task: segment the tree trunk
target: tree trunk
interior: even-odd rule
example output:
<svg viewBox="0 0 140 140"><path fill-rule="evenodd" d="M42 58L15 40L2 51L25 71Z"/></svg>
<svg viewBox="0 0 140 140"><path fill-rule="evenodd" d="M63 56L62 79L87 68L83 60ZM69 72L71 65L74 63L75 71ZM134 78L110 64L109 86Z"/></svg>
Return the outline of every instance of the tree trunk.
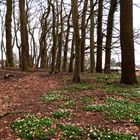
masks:
<svg viewBox="0 0 140 140"><path fill-rule="evenodd" d="M12 14L12 0L8 0L6 1L7 5L6 19L5 23L6 29L6 66L10 67L14 67L13 57L13 53L12 48L13 50L12 41L12 37L11 28Z"/></svg>
<svg viewBox="0 0 140 140"><path fill-rule="evenodd" d="M93 0L90 0L90 72L93 73L95 69L95 64L94 51L94 47L95 49L94 44L94 5Z"/></svg>
<svg viewBox="0 0 140 140"><path fill-rule="evenodd" d="M121 41L122 61L122 68L121 79L121 83L133 85L131 84L137 84L137 81L135 71L135 65L134 48L133 31L133 4L132 0L120 0L120 37Z"/></svg>
<svg viewBox="0 0 140 140"><path fill-rule="evenodd" d="M117 4L118 3L117 0L111 0L109 13L108 17L107 30L106 44L105 49L106 49L105 52L105 73L110 73L110 69L111 57L111 50L112 36L113 26L114 14L116 10Z"/></svg>
<svg viewBox="0 0 140 140"><path fill-rule="evenodd" d="M21 37L21 50L22 48L21 53L21 67L22 71L28 71L28 61L27 63L28 57L27 59L28 53L27 38L27 36L26 38L27 34L26 32L27 30L26 22L27 24L26 20L26 16L25 5L25 0L19 0L20 17L20 23Z"/></svg>
<svg viewBox="0 0 140 140"><path fill-rule="evenodd" d="M56 52L56 46L57 42L56 37L56 29L55 31L56 25L56 21L55 8L53 4L51 4L52 8L53 18L53 26L52 24L53 28L52 26L53 30L52 28L53 43L52 50L51 49L52 53L52 56L51 69L50 73L53 73L55 70L55 66Z"/></svg>
<svg viewBox="0 0 140 140"><path fill-rule="evenodd" d="M75 65L74 69L73 82L78 83L80 82L80 71L81 71L80 69L81 65L80 67L81 62L80 60L80 56L81 48L80 50L81 43L79 35L79 29L78 14L78 1L76 0L71 0L72 12L72 19L74 31L74 35L75 51Z"/></svg>
<svg viewBox="0 0 140 140"><path fill-rule="evenodd" d="M70 59L69 68L68 72L73 72L73 67L74 55L74 36L72 40L71 52Z"/></svg>
<svg viewBox="0 0 140 140"><path fill-rule="evenodd" d="M61 70L61 61L62 57L61 59L62 53L63 39L63 0L61 0L61 7L60 18L61 24L60 22L61 28L61 30L59 34L58 35L58 52L56 65L56 69L59 73Z"/></svg>
<svg viewBox="0 0 140 140"><path fill-rule="evenodd" d="M86 23L85 25L86 16L88 1L89 0L85 0L84 3L83 11L82 16L82 20L81 27L82 25L81 32L81 37L82 35L81 40L81 72L84 72L85 67L84 69L85 65L85 46L86 32Z"/></svg>
<svg viewBox="0 0 140 140"><path fill-rule="evenodd" d="M67 70L67 58L68 44L69 40L70 28L70 23L71 11L70 11L67 22L67 31L65 40L64 51L63 65L62 70L63 68L63 72L66 72Z"/></svg>
<svg viewBox="0 0 140 140"><path fill-rule="evenodd" d="M97 55L96 68L96 72L101 73L102 71L102 42L103 38L102 29L102 21L103 7L103 0L99 0L99 2L98 6L99 4L98 9L98 18L97 33Z"/></svg>

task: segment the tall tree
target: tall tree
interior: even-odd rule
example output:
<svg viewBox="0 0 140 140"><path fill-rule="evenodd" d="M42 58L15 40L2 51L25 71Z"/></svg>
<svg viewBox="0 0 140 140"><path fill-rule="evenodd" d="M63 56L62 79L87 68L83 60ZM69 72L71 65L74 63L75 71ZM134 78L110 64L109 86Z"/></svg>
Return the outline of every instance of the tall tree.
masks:
<svg viewBox="0 0 140 140"><path fill-rule="evenodd" d="M102 24L103 10L103 0L99 0L98 7L98 18L97 33L97 55L96 68L96 72L101 73L102 71L102 43L103 37L102 28Z"/></svg>
<svg viewBox="0 0 140 140"><path fill-rule="evenodd" d="M51 67L51 71L49 72L53 73L55 70L55 66L56 52L56 46L57 42L56 37L56 17L55 8L54 4L51 3L52 8L53 20L52 30L53 44L51 52L52 50L52 58Z"/></svg>
<svg viewBox="0 0 140 140"><path fill-rule="evenodd" d="M113 22L114 18L114 14L116 10L117 6L118 0L111 0L110 3L110 8L108 17L107 26L107 34L106 38L105 53L105 73L110 73L110 69L111 57L111 48L112 38L113 24L114 20Z"/></svg>
<svg viewBox="0 0 140 140"><path fill-rule="evenodd" d="M74 69L73 82L78 83L80 82L80 63L81 65L80 56L80 50L81 52L80 45L81 43L79 33L79 22L78 18L79 20L78 16L79 18L78 9L78 0L71 0L72 14L72 19L74 32L74 36L75 50L75 63L74 67L75 65Z"/></svg>
<svg viewBox="0 0 140 140"><path fill-rule="evenodd" d="M85 24L86 16L87 8L88 4L88 0L85 0L84 3L82 15L81 31L81 72L84 72L84 69L85 65L84 67L85 63L85 47L86 33L86 22Z"/></svg>
<svg viewBox="0 0 140 140"><path fill-rule="evenodd" d="M90 72L93 73L95 69L95 65L94 52L94 47L95 49L94 42L94 4L93 0L90 0Z"/></svg>
<svg viewBox="0 0 140 140"><path fill-rule="evenodd" d="M28 40L27 35L27 23L26 19L27 21L26 15L25 4L25 0L19 0L19 4L20 16L20 25L21 39L21 67L22 71L28 71L28 54L29 52L28 51L27 41L28 42L27 38Z"/></svg>
<svg viewBox="0 0 140 140"><path fill-rule="evenodd" d="M122 68L121 79L121 83L128 84L136 84L137 82L135 71L135 65L134 48L133 31L133 0L120 0L120 35L121 47L122 57L121 55L122 61Z"/></svg>
<svg viewBox="0 0 140 140"><path fill-rule="evenodd" d="M7 11L6 14L6 19L5 23L6 29L6 65L9 67L14 67L13 57L13 53L12 38L11 28L12 14L12 10L13 12L12 8L13 10L12 5L12 0L6 0Z"/></svg>
<svg viewBox="0 0 140 140"><path fill-rule="evenodd" d="M64 73L65 72L67 71L67 59L68 45L69 40L70 28L70 24L71 10L68 16L67 23L67 31L65 39L64 52L63 65L62 69Z"/></svg>
<svg viewBox="0 0 140 140"><path fill-rule="evenodd" d="M61 30L59 34L58 35L58 52L56 64L56 69L59 73L61 70L61 59L62 53L63 39L63 25L64 27L63 22L63 0L61 0L61 5L60 10L61 8L60 13L60 26Z"/></svg>

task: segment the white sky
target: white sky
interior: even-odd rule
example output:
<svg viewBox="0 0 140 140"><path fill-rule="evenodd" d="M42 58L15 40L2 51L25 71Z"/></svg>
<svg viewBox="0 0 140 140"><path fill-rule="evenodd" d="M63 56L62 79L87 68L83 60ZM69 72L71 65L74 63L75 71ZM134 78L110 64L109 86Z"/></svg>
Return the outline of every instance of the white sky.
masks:
<svg viewBox="0 0 140 140"><path fill-rule="evenodd" d="M133 12L133 19L134 23L132 24L134 24L134 28L138 29L139 28L140 30L140 8L138 8L138 7L134 5ZM140 45L135 44L135 51L136 49L135 54L136 64L140 64ZM136 4L139 4L140 7L140 0L134 0L132 1Z"/></svg>

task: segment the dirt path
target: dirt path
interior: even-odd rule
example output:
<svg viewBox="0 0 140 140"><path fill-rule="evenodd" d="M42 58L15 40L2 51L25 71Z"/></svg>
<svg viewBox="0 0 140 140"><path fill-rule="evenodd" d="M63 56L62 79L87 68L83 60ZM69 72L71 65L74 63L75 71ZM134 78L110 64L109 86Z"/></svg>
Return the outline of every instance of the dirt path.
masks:
<svg viewBox="0 0 140 140"><path fill-rule="evenodd" d="M0 140L16 140L17 137L13 133L10 129L9 124L18 117L21 116L25 115L27 113L32 112L37 114L38 113L43 112L45 111L45 107L43 107L41 100L41 96L49 91L49 90L57 88L61 86L59 79L54 76L51 76L45 72L38 73L26 74L20 72L16 72L12 73L14 76L7 79L4 79L3 77L7 71L5 71L1 74L0 87Z"/></svg>

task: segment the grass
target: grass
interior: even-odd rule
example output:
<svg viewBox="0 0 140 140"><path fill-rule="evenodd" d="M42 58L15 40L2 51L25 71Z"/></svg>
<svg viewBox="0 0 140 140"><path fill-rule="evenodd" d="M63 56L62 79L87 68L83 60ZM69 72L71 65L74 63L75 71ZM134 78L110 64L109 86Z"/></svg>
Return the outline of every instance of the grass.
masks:
<svg viewBox="0 0 140 140"><path fill-rule="evenodd" d="M64 124L59 124L58 127L62 132L62 135L60 140L81 140L84 134L84 130L81 128L74 125L68 124L62 125Z"/></svg>
<svg viewBox="0 0 140 140"><path fill-rule="evenodd" d="M71 113L69 112L71 111L59 110L61 111L56 111L52 113L52 117L55 119L59 119L69 117Z"/></svg>
<svg viewBox="0 0 140 140"><path fill-rule="evenodd" d="M102 84L99 87L99 84L97 88L96 86L96 90L98 88L105 92L109 94L116 93L119 95L121 95L127 98L140 98L140 90L139 85L132 85L134 86L128 85L123 85L119 83L120 79L120 75L118 74L97 74L96 77L96 81Z"/></svg>
<svg viewBox="0 0 140 140"><path fill-rule="evenodd" d="M23 119L19 119L11 123L11 127L21 138L28 139L37 139L42 140L46 139L52 135L53 135L52 130L53 129L49 129L53 123L53 121L51 119L47 118L39 118L33 115L29 115L27 116ZM45 131L46 127L48 129L47 134Z"/></svg>
<svg viewBox="0 0 140 140"><path fill-rule="evenodd" d="M83 110L88 111L102 111L109 117L121 120L122 119L133 119L138 116L140 115L140 103L131 102L124 100L118 100L111 98L106 100L106 105L89 105L83 108Z"/></svg>
<svg viewBox="0 0 140 140"><path fill-rule="evenodd" d="M93 85L89 83L83 82L84 83L75 84L71 84L66 86L65 89L66 90L70 92L79 92L85 90L94 90L95 89L94 85Z"/></svg>
<svg viewBox="0 0 140 140"><path fill-rule="evenodd" d="M51 102L63 100L66 100L68 98L66 96L62 95L61 91L55 90L57 91L54 90L52 91L51 91L46 95L45 95L41 98L46 102Z"/></svg>
<svg viewBox="0 0 140 140"><path fill-rule="evenodd" d="M124 134L115 132L112 132L112 131L108 129L98 128L94 126L95 127L90 127L89 130L88 135L90 139L91 140L135 140L137 139L133 136L128 134Z"/></svg>
<svg viewBox="0 0 140 140"><path fill-rule="evenodd" d="M70 101L66 101L63 106L65 108L67 108L72 109L76 107L76 103L75 100L68 100Z"/></svg>
<svg viewBox="0 0 140 140"><path fill-rule="evenodd" d="M11 127L16 134L18 134L21 138L26 139L36 139L40 140L55 139L57 135L61 140L83 140L81 139L93 140L138 140L134 136L127 134L120 133L114 132L108 129L100 128L86 124L82 127L76 126L76 124L59 124L68 119L72 121L72 111L76 111L81 109L81 105L84 111L91 111L89 112L95 111L102 112L110 119L115 119L123 121L127 119L128 120L133 121L136 126L140 127L140 103L128 100L132 98L140 98L140 88L137 86L129 86L118 84L117 82L119 79L119 75L105 75L105 76L96 74L97 81L101 83L95 85L88 83L72 84L68 85L61 90L52 90L42 97L43 101L44 101L55 106L56 101L62 104L57 106L59 109L51 114L51 118L39 118L33 115L28 115L23 119L19 119L11 123ZM94 94L88 97L81 97L84 95L80 95L81 92L89 90L94 92L93 90L99 90L105 94L111 94L115 93L123 97L123 99L108 98L104 100L105 104L97 104L99 100L95 101ZM79 98L72 96L71 98L70 94L74 93L77 92ZM96 104L93 103L96 101Z"/></svg>
<svg viewBox="0 0 140 140"><path fill-rule="evenodd" d="M96 100L92 97L84 97L79 100L83 103L91 103L95 101Z"/></svg>

